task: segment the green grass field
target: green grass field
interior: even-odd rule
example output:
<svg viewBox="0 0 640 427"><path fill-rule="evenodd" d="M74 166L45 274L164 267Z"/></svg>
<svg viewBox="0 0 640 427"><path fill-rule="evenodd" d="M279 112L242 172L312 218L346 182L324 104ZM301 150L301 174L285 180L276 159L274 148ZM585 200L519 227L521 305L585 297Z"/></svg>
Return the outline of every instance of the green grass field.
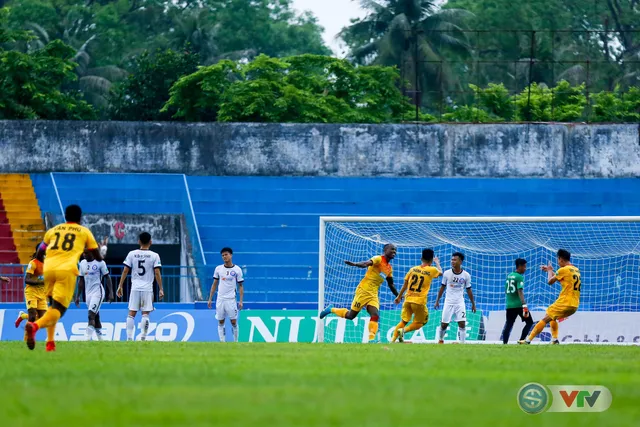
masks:
<svg viewBox="0 0 640 427"><path fill-rule="evenodd" d="M558 346L430 345L252 344L129 342L81 342L59 343L57 353L45 354L42 341L32 353L21 342L0 342L0 426L267 426L271 427L352 426L505 426L514 427L535 426L574 426L640 426L640 347ZM516 393L527 381L545 384L600 384L608 387L614 396L611 408L603 413L568 414L562 413L524 414L517 405Z"/></svg>

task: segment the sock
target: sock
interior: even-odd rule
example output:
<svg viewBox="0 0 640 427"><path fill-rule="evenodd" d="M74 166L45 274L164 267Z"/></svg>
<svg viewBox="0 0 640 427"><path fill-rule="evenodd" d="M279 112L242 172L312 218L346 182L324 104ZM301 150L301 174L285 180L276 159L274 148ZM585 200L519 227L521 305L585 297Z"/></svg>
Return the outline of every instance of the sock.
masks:
<svg viewBox="0 0 640 427"><path fill-rule="evenodd" d="M142 315L141 328L142 326L142 333L141 337L144 338L146 338L148 332L150 320L148 315Z"/></svg>
<svg viewBox="0 0 640 427"><path fill-rule="evenodd" d="M370 341L374 339L377 333L379 325L378 322L379 320L379 316L372 316L369 323L368 327L369 331L369 339Z"/></svg>
<svg viewBox="0 0 640 427"><path fill-rule="evenodd" d="M444 341L444 338L446 333L446 329L443 329L441 326L438 332L438 338L440 341Z"/></svg>
<svg viewBox="0 0 640 427"><path fill-rule="evenodd" d="M236 324L237 325L232 325L233 332L234 342L238 342L238 325Z"/></svg>
<svg viewBox="0 0 640 427"><path fill-rule="evenodd" d="M459 339L461 343L465 343L466 339L466 327L464 328L459 327L458 332Z"/></svg>
<svg viewBox="0 0 640 427"><path fill-rule="evenodd" d="M86 340L89 341L92 339L93 333L95 330L94 326L88 325L86 329Z"/></svg>
<svg viewBox="0 0 640 427"><path fill-rule="evenodd" d="M423 325L423 324L412 322L412 323L405 327L404 330L405 334L406 333L421 329Z"/></svg>
<svg viewBox="0 0 640 427"><path fill-rule="evenodd" d="M553 320L550 323L552 338L553 340L557 340L558 338L559 326L557 321Z"/></svg>
<svg viewBox="0 0 640 427"><path fill-rule="evenodd" d="M127 318L126 324L127 336L127 340L132 340L134 339L135 321L133 317L129 316Z"/></svg>
<svg viewBox="0 0 640 427"><path fill-rule="evenodd" d="M405 327L406 323L403 321L401 321L401 322L397 324L394 330L392 338L392 342L394 342L397 340L398 336L398 331L404 327Z"/></svg>
<svg viewBox="0 0 640 427"><path fill-rule="evenodd" d="M530 342L543 330L545 326L545 322L541 320L536 325L530 334L526 341Z"/></svg>
<svg viewBox="0 0 640 427"><path fill-rule="evenodd" d="M20 318L23 320L28 320L29 315L27 315L29 314L28 313L24 313L24 312L20 314Z"/></svg>
<svg viewBox="0 0 640 427"><path fill-rule="evenodd" d="M345 317L349 310L345 308L333 308L331 309L332 313L333 313L342 318L346 318Z"/></svg>
<svg viewBox="0 0 640 427"><path fill-rule="evenodd" d="M54 325L47 327L47 337L46 342L54 342L56 326Z"/></svg>
<svg viewBox="0 0 640 427"><path fill-rule="evenodd" d="M61 317L61 313L55 308L50 307L42 317L35 322L39 329L46 328L50 326L54 326Z"/></svg>
<svg viewBox="0 0 640 427"><path fill-rule="evenodd" d="M226 342L225 329L224 325L218 325L218 331L220 342Z"/></svg>

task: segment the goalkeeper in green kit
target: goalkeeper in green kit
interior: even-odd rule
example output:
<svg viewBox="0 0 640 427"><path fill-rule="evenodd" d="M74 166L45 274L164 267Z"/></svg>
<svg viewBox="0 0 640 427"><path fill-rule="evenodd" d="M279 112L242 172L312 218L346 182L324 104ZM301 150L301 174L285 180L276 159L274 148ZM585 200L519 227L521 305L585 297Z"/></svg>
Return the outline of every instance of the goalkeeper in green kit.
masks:
<svg viewBox="0 0 640 427"><path fill-rule="evenodd" d="M523 290L524 286L524 276L527 266L527 261L518 257L515 261L516 270L508 275L506 279L506 322L503 329L502 336L503 343L507 345L516 318L519 317L526 323L522 331L520 340L524 340L529 333L534 323L526 303Z"/></svg>

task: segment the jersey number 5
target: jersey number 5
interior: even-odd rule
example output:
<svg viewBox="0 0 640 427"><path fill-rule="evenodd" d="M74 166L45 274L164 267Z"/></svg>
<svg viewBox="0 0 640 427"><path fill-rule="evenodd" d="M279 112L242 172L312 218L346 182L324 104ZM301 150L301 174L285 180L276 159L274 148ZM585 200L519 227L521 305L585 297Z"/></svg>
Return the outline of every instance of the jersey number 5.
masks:
<svg viewBox="0 0 640 427"><path fill-rule="evenodd" d="M414 274L411 279L411 283L409 289L410 291L415 292L421 292L422 287L424 283L424 276L419 276ZM415 286L418 281L419 278L420 282L416 290Z"/></svg>
<svg viewBox="0 0 640 427"><path fill-rule="evenodd" d="M139 260L138 262L138 266L139 272L137 273L141 276L144 276L146 273L146 269L144 265L144 260Z"/></svg>
<svg viewBox="0 0 640 427"><path fill-rule="evenodd" d="M64 235L63 241L61 247L59 245L61 235L58 231L54 234L55 236L55 240L54 245L49 249L56 250L61 249L64 251L70 251L73 249L76 236L74 233L68 233Z"/></svg>

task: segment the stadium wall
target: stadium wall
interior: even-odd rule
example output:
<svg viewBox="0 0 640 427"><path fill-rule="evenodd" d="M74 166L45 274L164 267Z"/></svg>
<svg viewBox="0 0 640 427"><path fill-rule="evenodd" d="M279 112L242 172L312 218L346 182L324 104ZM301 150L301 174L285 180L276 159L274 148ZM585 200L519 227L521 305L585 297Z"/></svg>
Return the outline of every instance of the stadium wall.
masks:
<svg viewBox="0 0 640 427"><path fill-rule="evenodd" d="M0 172L156 172L237 176L248 175L279 176L286 175L321 176L510 177L572 178L629 177L640 176L640 125L542 124L508 124L360 125L172 123L0 121Z"/></svg>

